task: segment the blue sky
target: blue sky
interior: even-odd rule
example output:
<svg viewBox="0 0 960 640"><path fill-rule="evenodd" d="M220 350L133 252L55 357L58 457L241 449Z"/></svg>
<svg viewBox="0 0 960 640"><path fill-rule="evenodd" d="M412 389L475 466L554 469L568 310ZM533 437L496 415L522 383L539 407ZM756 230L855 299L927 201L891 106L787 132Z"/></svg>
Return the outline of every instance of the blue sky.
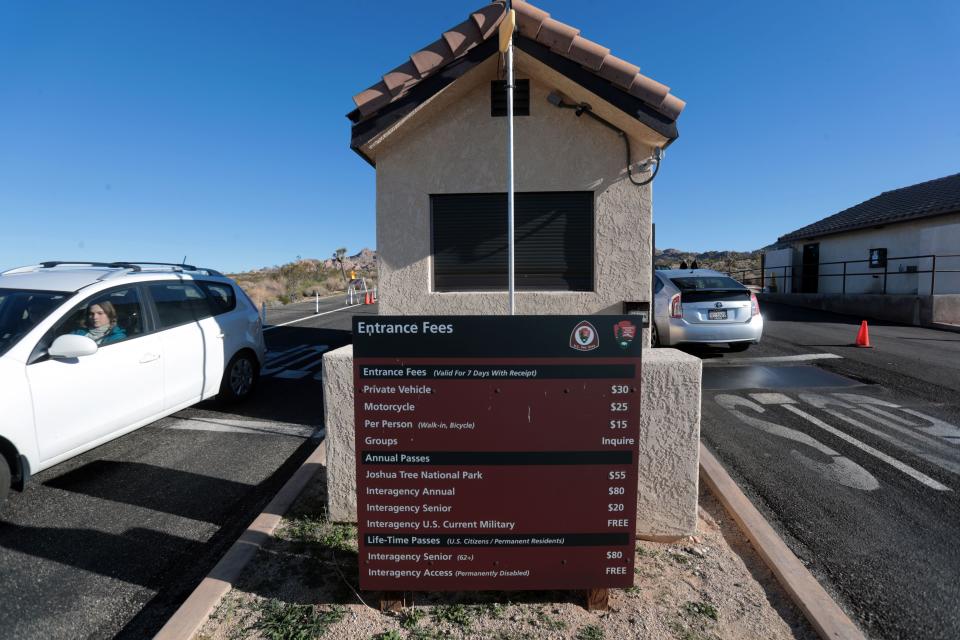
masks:
<svg viewBox="0 0 960 640"><path fill-rule="evenodd" d="M374 245L374 170L348 149L350 97L483 4L483 0L421 0L417 2L169 2L0 0L0 268L50 259L130 259L187 261L232 271L284 263L298 257L327 257L340 245L352 253ZM787 232L887 190L960 171L960 2L627 2L544 0L537 4L670 87L689 104L679 120L680 138L668 151L653 193L658 246L694 250L760 248Z"/></svg>

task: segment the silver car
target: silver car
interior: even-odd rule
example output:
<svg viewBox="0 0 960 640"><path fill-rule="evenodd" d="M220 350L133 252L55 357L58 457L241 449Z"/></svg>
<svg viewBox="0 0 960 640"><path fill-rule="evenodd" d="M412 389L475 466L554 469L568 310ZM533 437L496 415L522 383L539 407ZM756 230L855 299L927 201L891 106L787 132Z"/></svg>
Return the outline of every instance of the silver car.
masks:
<svg viewBox="0 0 960 640"><path fill-rule="evenodd" d="M682 270L659 270L654 272L654 311L651 326L651 341L654 346L669 346L687 343L713 344L726 343L733 350L742 351L761 341L763 321L756 295L739 282L722 273L706 269L686 269Z"/></svg>

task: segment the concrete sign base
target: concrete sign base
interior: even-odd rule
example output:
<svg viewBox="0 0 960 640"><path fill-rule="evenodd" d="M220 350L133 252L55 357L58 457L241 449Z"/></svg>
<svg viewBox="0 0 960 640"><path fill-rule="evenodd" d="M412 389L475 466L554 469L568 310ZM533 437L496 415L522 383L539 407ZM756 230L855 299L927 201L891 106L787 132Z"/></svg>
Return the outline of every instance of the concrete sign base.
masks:
<svg viewBox="0 0 960 640"><path fill-rule="evenodd" d="M701 388L701 360L673 349L646 349L643 354L636 535L644 539L667 540L692 535L696 532L697 513ZM326 435L328 514L331 521L356 522L356 493L353 378L353 349L351 345L324 354L323 379Z"/></svg>

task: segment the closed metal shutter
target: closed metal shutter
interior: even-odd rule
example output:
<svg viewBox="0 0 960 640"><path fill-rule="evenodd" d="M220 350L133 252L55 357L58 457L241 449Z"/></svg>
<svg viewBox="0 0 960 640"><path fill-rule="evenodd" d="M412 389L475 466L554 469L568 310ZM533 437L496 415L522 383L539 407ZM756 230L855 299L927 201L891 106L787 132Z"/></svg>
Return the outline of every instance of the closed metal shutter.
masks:
<svg viewBox="0 0 960 640"><path fill-rule="evenodd" d="M593 291L594 237L594 197L591 191L572 192L524 192L515 194L515 274L517 290L552 290ZM507 197L505 193L484 194L431 194L432 241L435 292L507 290Z"/></svg>

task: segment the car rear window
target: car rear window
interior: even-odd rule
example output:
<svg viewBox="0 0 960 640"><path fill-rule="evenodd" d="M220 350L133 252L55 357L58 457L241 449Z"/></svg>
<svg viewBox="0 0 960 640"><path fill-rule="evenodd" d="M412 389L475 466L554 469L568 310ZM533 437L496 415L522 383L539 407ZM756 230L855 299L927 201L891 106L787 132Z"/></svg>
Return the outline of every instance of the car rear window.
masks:
<svg viewBox="0 0 960 640"><path fill-rule="evenodd" d="M233 289L229 284L209 282L199 282L207 294L209 299L213 315L217 315L231 311L236 308L236 297Z"/></svg>
<svg viewBox="0 0 960 640"><path fill-rule="evenodd" d="M743 285L731 278L724 276L684 276L686 277L671 278L671 282L682 291L737 289L746 289Z"/></svg>
<svg viewBox="0 0 960 640"><path fill-rule="evenodd" d="M161 329L172 327L190 322L194 322L212 315L212 305L203 290L194 283L184 282L150 284L149 289L156 308Z"/></svg>

